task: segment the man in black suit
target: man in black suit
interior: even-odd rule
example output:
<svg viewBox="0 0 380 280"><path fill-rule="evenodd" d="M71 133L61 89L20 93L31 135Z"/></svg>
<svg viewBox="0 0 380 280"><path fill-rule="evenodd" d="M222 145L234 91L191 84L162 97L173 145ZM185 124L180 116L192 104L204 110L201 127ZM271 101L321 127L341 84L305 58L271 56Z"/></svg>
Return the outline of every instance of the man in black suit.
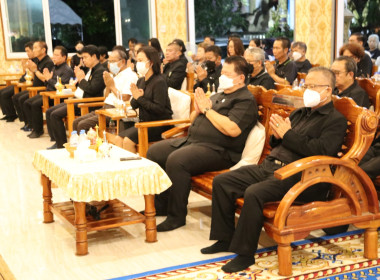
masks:
<svg viewBox="0 0 380 280"><path fill-rule="evenodd" d="M74 71L78 82L77 89L75 93L75 98L82 98L99 97L103 96L103 91L105 87L103 76L103 72L107 70L99 63L99 59L100 55L97 47L93 45L88 45L83 48L82 54L84 65L90 69L86 74L79 67L75 67ZM63 118L67 116L67 104L63 103L52 107L46 111L46 117L49 135L53 141L57 142L48 149L63 148L63 144L67 142L66 132L63 120ZM76 105L74 113L79 114L79 109Z"/></svg>
<svg viewBox="0 0 380 280"><path fill-rule="evenodd" d="M164 62L165 64L163 70L163 74L168 86L178 90L180 90L183 81L186 76L186 70L187 64L184 60L180 59L181 53L181 48L179 44L172 42L167 46L165 56Z"/></svg>
<svg viewBox="0 0 380 280"><path fill-rule="evenodd" d="M49 70L47 71L52 71L54 64L50 57L47 54L47 50L48 48L46 42L42 41L36 41L33 45L33 54L36 59L37 57L37 63L31 60L26 63L29 70L34 76L33 83L33 87L39 87L44 86L45 79L43 75L44 68ZM22 129L25 131L31 131L29 124L24 116L22 108L23 108L23 104L29 97L29 91L23 91L15 95L13 95L12 100L17 112L18 116L25 122L25 126Z"/></svg>
<svg viewBox="0 0 380 280"><path fill-rule="evenodd" d="M12 101L12 97L14 96L14 87L15 86L12 85L0 90L0 106L4 116L1 120L5 120L8 122L12 122L18 117ZM26 53L28 57L28 59L32 60L34 63L38 63L38 59L34 57L33 50L33 42L31 41L27 43L26 43L24 47ZM26 82L25 77L26 73L27 75L27 61L29 60L23 60L22 63L23 70L24 74L19 80L20 83ZM23 121L22 117L19 121Z"/></svg>
<svg viewBox="0 0 380 280"><path fill-rule="evenodd" d="M69 83L70 79L74 77L74 73L70 66L68 66L66 62L67 58L67 50L62 46L55 46L52 59L55 66L51 72L45 68L43 72L44 80L45 78L46 91L55 91L56 89L57 77L59 77L63 85ZM28 135L29 138L38 138L44 133L43 126L43 116L42 112L43 98L39 94L35 96L26 100L23 105L23 111L26 121L33 130L31 134ZM51 107L53 104L52 100L49 101Z"/></svg>

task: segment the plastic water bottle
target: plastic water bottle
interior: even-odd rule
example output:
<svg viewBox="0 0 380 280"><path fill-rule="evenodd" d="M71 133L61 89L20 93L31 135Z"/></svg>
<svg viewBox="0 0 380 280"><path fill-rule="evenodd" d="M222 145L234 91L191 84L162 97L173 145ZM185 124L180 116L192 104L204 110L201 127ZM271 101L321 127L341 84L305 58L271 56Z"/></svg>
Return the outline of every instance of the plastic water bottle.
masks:
<svg viewBox="0 0 380 280"><path fill-rule="evenodd" d="M81 130L80 132L78 144L82 143L87 140L87 136L86 135L85 130Z"/></svg>
<svg viewBox="0 0 380 280"><path fill-rule="evenodd" d="M292 89L295 90L299 89L298 82L298 81L299 80L295 79L292 86Z"/></svg>
<svg viewBox="0 0 380 280"><path fill-rule="evenodd" d="M116 132L115 122L112 120L110 120L109 125L109 133L111 134L115 134Z"/></svg>
<svg viewBox="0 0 380 280"><path fill-rule="evenodd" d="M304 84L305 84L305 80L303 79L302 78L299 84L299 88L303 88Z"/></svg>
<svg viewBox="0 0 380 280"><path fill-rule="evenodd" d="M78 145L79 139L79 135L78 137L77 131L72 131L70 139L70 143L69 141L71 147L77 147Z"/></svg>

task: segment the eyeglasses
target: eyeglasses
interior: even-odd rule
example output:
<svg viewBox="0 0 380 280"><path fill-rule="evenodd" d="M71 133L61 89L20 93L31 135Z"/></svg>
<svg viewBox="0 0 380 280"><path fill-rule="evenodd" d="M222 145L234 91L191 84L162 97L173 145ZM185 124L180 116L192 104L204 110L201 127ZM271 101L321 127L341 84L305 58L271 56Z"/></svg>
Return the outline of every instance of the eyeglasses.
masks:
<svg viewBox="0 0 380 280"><path fill-rule="evenodd" d="M311 90L318 87L331 87L328 85L322 85L308 84L304 84L302 87L302 89L306 90L307 89L311 89Z"/></svg>
<svg viewBox="0 0 380 280"><path fill-rule="evenodd" d="M347 73L347 71L342 71L332 70L332 71L335 75L339 75L345 73Z"/></svg>

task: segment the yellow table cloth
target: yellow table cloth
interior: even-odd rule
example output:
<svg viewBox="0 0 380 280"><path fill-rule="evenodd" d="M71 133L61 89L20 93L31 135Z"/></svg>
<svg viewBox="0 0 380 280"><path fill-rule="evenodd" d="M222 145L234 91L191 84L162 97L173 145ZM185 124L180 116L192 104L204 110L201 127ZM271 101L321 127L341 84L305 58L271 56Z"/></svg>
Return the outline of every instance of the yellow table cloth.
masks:
<svg viewBox="0 0 380 280"><path fill-rule="evenodd" d="M68 196L75 201L89 202L94 200L98 201L103 200L107 200L134 195L141 195L158 194L170 187L172 183L167 175L158 164L147 159L143 158L139 160L120 161L120 158L127 157L132 157L136 155L115 146L111 148L111 158L103 159L99 159L89 162L81 162L70 157L66 149L42 150L35 152L33 160L34 167L45 175L59 188L63 189Z"/></svg>

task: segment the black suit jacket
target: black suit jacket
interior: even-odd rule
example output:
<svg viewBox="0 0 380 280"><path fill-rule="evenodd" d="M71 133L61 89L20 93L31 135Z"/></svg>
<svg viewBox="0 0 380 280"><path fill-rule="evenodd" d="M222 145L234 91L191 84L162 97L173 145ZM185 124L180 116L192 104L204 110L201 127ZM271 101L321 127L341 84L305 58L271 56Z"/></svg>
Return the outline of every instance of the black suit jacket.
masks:
<svg viewBox="0 0 380 280"><path fill-rule="evenodd" d="M103 93L105 86L103 78L103 72L107 70L99 63L93 67L89 78L87 82L85 79L81 80L78 86L84 91L83 98L95 97L99 97L103 96Z"/></svg>
<svg viewBox="0 0 380 280"><path fill-rule="evenodd" d="M180 90L183 81L186 76L186 68L187 66L184 60L180 59L173 62L169 63L164 66L163 75L166 81L168 87L171 87L175 89Z"/></svg>

